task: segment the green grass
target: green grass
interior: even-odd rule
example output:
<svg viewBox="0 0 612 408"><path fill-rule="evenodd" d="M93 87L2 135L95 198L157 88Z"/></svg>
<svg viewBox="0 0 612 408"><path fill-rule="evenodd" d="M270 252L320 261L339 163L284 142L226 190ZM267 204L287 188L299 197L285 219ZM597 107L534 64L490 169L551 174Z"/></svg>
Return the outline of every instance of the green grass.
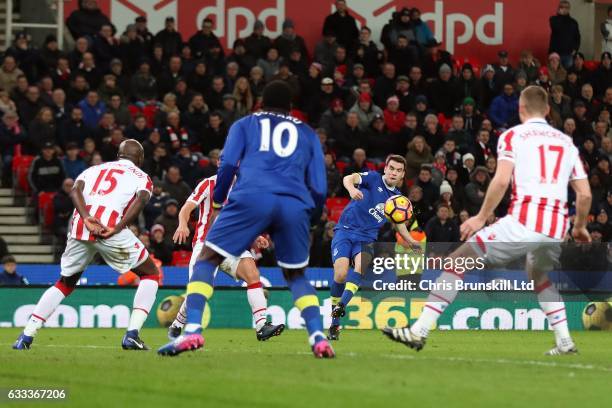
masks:
<svg viewBox="0 0 612 408"><path fill-rule="evenodd" d="M336 360L316 360L307 348L305 331L286 331L282 336L263 343L256 342L253 330L207 330L204 351L186 353L174 358L160 358L153 352L128 352L120 349L121 329L42 329L30 351L16 352L9 349L18 329L0 329L0 388L25 387L52 387L69 389L67 405L90 407L216 407L334 407L343 406L362 407L391 406L414 407L610 407L612 379L612 332L578 332L574 335L582 354L575 356L545 357L541 354L551 346L553 337L551 332L433 332L426 348L419 353L385 339L379 331L343 331L341 341L334 344L337 355ZM143 337L150 346L157 347L166 342L164 329L151 329L143 331ZM33 406L23 402L12 405L20 407Z"/></svg>

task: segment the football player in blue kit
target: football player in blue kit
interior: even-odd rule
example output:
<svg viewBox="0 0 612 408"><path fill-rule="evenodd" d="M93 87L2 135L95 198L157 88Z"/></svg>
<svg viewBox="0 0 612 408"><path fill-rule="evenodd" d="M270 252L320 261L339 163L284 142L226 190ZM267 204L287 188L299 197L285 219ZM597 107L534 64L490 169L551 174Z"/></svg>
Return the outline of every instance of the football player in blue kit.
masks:
<svg viewBox="0 0 612 408"><path fill-rule="evenodd" d="M308 125L289 115L292 96L289 86L284 81L272 81L263 90L263 111L244 117L232 125L224 147L213 195L213 207L221 209L221 204L227 201L207 235L205 245L195 265L187 289L187 322L183 335L159 349L160 355L176 355L185 351L201 348L204 342L201 323L204 307L212 295L215 271L225 258L237 257L250 247L255 238L264 232L270 233L274 245L276 258L294 298L294 302L305 322L311 348L316 358L331 358L335 355L324 334L318 299L315 290L303 274L309 260L309 240L310 216L313 209L324 205L327 191L326 173L321 145L314 131ZM236 174L237 180L228 198L228 191Z"/></svg>
<svg viewBox="0 0 612 408"><path fill-rule="evenodd" d="M343 184L349 193L352 200L343 211L336 227L335 232L331 245L334 278L330 286L330 295L332 303L332 322L327 336L329 340L338 340L340 332L340 318L345 315L345 308L359 288L361 280L362 266L369 261L363 257L369 256L367 245L371 244L377 240L378 232L387 220L384 214L384 205L387 199L393 196L402 194L397 188L403 181L406 163L404 157L397 155L389 155L386 160L383 174L376 172L354 173L344 177ZM416 246L420 245L411 236L405 224L393 224L397 231L405 241ZM352 263L353 270L348 272Z"/></svg>

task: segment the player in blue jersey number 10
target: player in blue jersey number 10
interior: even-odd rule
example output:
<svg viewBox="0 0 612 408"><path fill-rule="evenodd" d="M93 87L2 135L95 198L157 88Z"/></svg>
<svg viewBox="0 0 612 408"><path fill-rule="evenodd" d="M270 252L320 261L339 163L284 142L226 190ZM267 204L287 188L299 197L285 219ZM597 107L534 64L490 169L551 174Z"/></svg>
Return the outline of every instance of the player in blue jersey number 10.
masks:
<svg viewBox="0 0 612 408"><path fill-rule="evenodd" d="M219 209L227 201L209 232L203 249L194 267L187 289L187 323L183 335L159 349L160 355L174 355L203 346L201 321L205 304L212 296L215 270L225 258L239 257L261 233L268 232L274 243L276 257L308 331L310 346L316 358L334 358L334 352L324 335L318 298L314 289L304 275L309 259L309 233L311 212L315 207L324 205L327 190L326 173L321 145L314 131L306 124L288 114L292 97L291 90L285 82L273 81L263 90L263 111L244 117L232 125L224 147L213 195L213 206ZM228 198L228 191L236 173L237 180Z"/></svg>

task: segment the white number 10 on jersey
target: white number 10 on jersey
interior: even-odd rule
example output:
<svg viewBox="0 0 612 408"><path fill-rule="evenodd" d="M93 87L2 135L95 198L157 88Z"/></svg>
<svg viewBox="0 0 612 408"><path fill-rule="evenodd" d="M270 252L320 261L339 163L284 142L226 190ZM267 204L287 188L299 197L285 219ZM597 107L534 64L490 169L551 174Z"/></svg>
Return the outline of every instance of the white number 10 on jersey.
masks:
<svg viewBox="0 0 612 408"><path fill-rule="evenodd" d="M271 122L268 118L260 120L261 130L261 141L259 151L270 151L270 143L272 143L272 148L275 154L280 157L287 157L294 153L297 146L298 136L298 132L296 127L293 123L286 121L281 122L274 127L273 131L271 131ZM283 145L282 138L285 131L288 131L288 139L286 145Z"/></svg>

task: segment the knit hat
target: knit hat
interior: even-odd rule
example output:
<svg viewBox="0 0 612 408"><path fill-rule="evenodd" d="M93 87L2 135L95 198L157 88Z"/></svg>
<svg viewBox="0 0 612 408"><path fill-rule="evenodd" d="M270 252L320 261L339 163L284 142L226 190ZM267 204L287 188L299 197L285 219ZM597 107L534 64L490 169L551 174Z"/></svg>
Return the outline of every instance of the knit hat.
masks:
<svg viewBox="0 0 612 408"><path fill-rule="evenodd" d="M391 103L395 102L393 103L398 103L399 105L399 98L396 96L394 95L390 97L387 100L387 104Z"/></svg>
<svg viewBox="0 0 612 408"><path fill-rule="evenodd" d="M295 26L293 20L289 19L287 19L283 22L282 27L283 30L287 28L294 28Z"/></svg>
<svg viewBox="0 0 612 408"><path fill-rule="evenodd" d="M559 54L555 52L554 52L550 54L549 53L548 59L550 60L555 59L560 61L560 59L561 59Z"/></svg>
<svg viewBox="0 0 612 408"><path fill-rule="evenodd" d="M447 64L442 64L439 69L439 72L440 74L445 72L447 73L451 73L452 71L451 67Z"/></svg>
<svg viewBox="0 0 612 408"><path fill-rule="evenodd" d="M491 64L486 64L482 71L482 75L483 75L490 71L491 72L496 72Z"/></svg>
<svg viewBox="0 0 612 408"><path fill-rule="evenodd" d="M549 71L547 67L546 66L542 66L541 68L540 66L539 73L540 75L544 75L548 76L549 75Z"/></svg>
<svg viewBox="0 0 612 408"><path fill-rule="evenodd" d="M428 102L427 97L424 95L417 95L415 98L415 104L424 103L422 104L427 104Z"/></svg>
<svg viewBox="0 0 612 408"><path fill-rule="evenodd" d="M313 67L315 67L320 73L322 70L322 65L320 63L314 62L310 65Z"/></svg>
<svg viewBox="0 0 612 408"><path fill-rule="evenodd" d="M463 99L462 105L468 105L475 106L475 100L471 97L467 97Z"/></svg>
<svg viewBox="0 0 612 408"><path fill-rule="evenodd" d="M254 24L254 30L263 29L264 27L264 25L262 21L260 20L256 20Z"/></svg>
<svg viewBox="0 0 612 408"><path fill-rule="evenodd" d="M443 193L448 193L452 194L453 192L451 185L445 180L443 180L440 186L440 195L445 194Z"/></svg>
<svg viewBox="0 0 612 408"><path fill-rule="evenodd" d="M467 153L462 156L462 162L465 163L468 159L475 160L475 159L474 155L470 153Z"/></svg>
<svg viewBox="0 0 612 408"><path fill-rule="evenodd" d="M528 79L528 77L525 71L523 70L518 70L515 75L515 79L517 79L517 80L521 78L524 79Z"/></svg>

